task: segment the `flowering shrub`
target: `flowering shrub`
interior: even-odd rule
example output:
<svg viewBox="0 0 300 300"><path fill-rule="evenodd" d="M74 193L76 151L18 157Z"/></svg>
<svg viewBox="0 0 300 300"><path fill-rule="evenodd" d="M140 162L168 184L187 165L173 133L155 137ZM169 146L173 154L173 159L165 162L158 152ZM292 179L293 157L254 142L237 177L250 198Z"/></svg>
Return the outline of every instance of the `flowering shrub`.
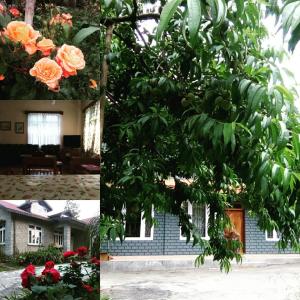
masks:
<svg viewBox="0 0 300 300"><path fill-rule="evenodd" d="M29 290L29 294L18 299L28 300L33 299L75 299L99 299L100 291L100 260L94 257L90 259L87 259L87 253L88 249L85 247L80 247L75 251L68 251L63 254L64 260L70 262L67 266L60 267L56 270L54 261L46 261L44 270L37 276L35 266L29 264L21 274L22 285L24 289Z"/></svg>
<svg viewBox="0 0 300 300"><path fill-rule="evenodd" d="M100 65L99 51L95 51L96 35L86 41L75 39L88 24L81 13L68 8L69 12L63 12L64 8L50 5L41 9L38 1L34 19L34 25L32 26L23 22L23 8L9 7L0 4L0 58L0 99L91 99L97 96L97 81L99 69L96 65ZM73 13L76 13L74 21Z"/></svg>

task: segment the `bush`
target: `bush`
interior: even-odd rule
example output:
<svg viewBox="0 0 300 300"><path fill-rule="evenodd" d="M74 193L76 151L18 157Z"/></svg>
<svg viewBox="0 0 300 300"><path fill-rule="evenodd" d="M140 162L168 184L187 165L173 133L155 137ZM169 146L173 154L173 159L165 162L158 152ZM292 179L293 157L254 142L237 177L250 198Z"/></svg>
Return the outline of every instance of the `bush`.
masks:
<svg viewBox="0 0 300 300"><path fill-rule="evenodd" d="M34 264L35 265L43 265L48 261L54 261L57 263L62 263L62 251L59 249L53 246L49 246L46 248L39 248L37 251L33 252L25 252L15 257L17 264L22 265Z"/></svg>
<svg viewBox="0 0 300 300"><path fill-rule="evenodd" d="M95 257L86 262L87 258L87 247L79 247L76 252L70 251L65 252L63 256L59 259L67 260L69 264L58 269L60 270L55 269L55 265L54 261L47 261L45 264L45 268L40 275L36 275L35 265L29 264L21 274L22 284L25 293L21 295L12 295L6 299L13 300L54 300L58 299L65 300L70 300L74 299L81 300L98 300L100 295L100 261Z"/></svg>

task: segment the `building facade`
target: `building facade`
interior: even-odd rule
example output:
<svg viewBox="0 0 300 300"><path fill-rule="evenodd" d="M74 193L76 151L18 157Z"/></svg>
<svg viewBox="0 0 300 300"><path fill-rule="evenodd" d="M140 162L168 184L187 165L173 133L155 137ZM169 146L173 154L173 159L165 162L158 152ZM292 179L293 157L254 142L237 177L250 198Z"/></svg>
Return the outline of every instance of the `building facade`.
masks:
<svg viewBox="0 0 300 300"><path fill-rule="evenodd" d="M135 222L135 234L128 236L122 244L119 240L112 242L103 242L101 246L101 251L107 251L111 255L118 255L122 256L127 255L193 255L201 253L201 248L192 246L192 242L186 243L186 239L181 234L178 217L170 214L159 213L155 212L154 215L157 221L157 225L147 229L147 225L141 216L140 222ZM265 232L260 230L257 225L257 220L249 215L249 213L241 209L233 209L229 211L230 219L234 226L239 232L244 246L244 253L253 254L262 254L289 253L293 252L289 249L283 252L278 249L276 243L279 239L276 231L270 232ZM197 224L204 239L208 239L207 228L207 217L208 219L207 209L202 210L198 208L194 209L188 206L188 211L191 216L192 221Z"/></svg>
<svg viewBox="0 0 300 300"><path fill-rule="evenodd" d="M45 201L26 201L22 206L17 206L6 201L0 200L0 251L6 255L12 255L29 251L35 251L42 247L46 247L51 245L66 251L75 249L80 246L89 244L88 233L88 223L84 221L75 218L68 212L63 212L50 216L47 214L53 210Z"/></svg>

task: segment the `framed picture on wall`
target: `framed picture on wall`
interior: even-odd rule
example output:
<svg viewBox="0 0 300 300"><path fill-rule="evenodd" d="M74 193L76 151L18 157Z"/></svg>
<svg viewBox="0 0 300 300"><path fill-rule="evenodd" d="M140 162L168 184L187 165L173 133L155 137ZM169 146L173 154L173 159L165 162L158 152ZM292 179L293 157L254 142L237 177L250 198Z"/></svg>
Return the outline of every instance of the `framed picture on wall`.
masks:
<svg viewBox="0 0 300 300"><path fill-rule="evenodd" d="M15 122L15 133L18 134L24 134L24 122Z"/></svg>
<svg viewBox="0 0 300 300"><path fill-rule="evenodd" d="M11 121L0 121L0 130L3 131L10 131L11 129Z"/></svg>

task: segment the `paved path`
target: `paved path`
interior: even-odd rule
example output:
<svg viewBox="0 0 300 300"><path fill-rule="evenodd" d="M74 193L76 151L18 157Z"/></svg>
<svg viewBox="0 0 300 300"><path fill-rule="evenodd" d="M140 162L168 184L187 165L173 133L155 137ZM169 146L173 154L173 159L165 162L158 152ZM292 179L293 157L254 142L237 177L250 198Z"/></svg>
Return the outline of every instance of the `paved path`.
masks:
<svg viewBox="0 0 300 300"><path fill-rule="evenodd" d="M4 296L10 295L14 292L17 292L16 293L22 288L21 283L21 279L20 275L23 271L25 267L22 269L14 271L10 271L0 272L0 299L3 299ZM36 270L36 274L39 276L44 269L44 267L37 267ZM67 264L61 264L59 265L55 265L55 269L59 269L59 266L64 266Z"/></svg>
<svg viewBox="0 0 300 300"><path fill-rule="evenodd" d="M235 299L252 300L300 300L300 263L289 264L266 266L249 266L241 268L235 266L229 274L222 273L216 268L201 268L192 270L166 271L126 272L102 272L101 277L101 290L103 294L110 295L113 300L205 300L231 300Z"/></svg>

